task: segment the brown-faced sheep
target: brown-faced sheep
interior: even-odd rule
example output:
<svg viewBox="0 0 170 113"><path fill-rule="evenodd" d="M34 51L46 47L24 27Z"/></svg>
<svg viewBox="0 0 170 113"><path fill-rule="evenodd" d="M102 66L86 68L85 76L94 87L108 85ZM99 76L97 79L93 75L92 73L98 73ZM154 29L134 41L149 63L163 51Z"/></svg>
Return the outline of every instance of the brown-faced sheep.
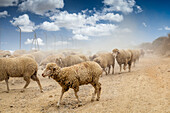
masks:
<svg viewBox="0 0 170 113"><path fill-rule="evenodd" d="M129 73L131 71L131 67L133 54L128 50L124 50L114 49L112 50L113 54L112 52L113 56L115 56L116 59L118 64L119 64L120 68L120 74L122 69L122 64L124 64L124 70L126 70L126 67L128 63L129 69Z"/></svg>
<svg viewBox="0 0 170 113"><path fill-rule="evenodd" d="M105 71L106 75L110 73L111 65L113 69L112 70L112 74L114 74L114 70L115 60L114 56L110 53L101 53L103 54L99 54L93 61L97 62L103 69ZM109 69L107 73L107 66Z"/></svg>
<svg viewBox="0 0 170 113"><path fill-rule="evenodd" d="M72 66L72 65L80 63L84 61L84 60L77 55L72 55L68 56L64 58L57 58L56 60L56 64L61 67L65 67Z"/></svg>
<svg viewBox="0 0 170 113"><path fill-rule="evenodd" d="M59 106L63 96L64 92L68 91L70 87L71 88L74 89L75 95L78 101L79 103L80 101L78 97L77 92L79 91L79 87L80 85L91 84L94 88L95 90L93 94L92 93L92 97L91 101L94 101L94 99L97 92L97 99L95 100L99 101L100 97L101 89L101 85L99 82L99 78L102 73L102 69L99 64L95 63L97 62L90 61L86 61L79 64L77 64L73 66L62 68L61 68L54 63L51 63L47 64L46 68L43 73L42 75L43 77L48 76L52 77L55 80L59 83L62 88L61 95L59 100L57 106Z"/></svg>
<svg viewBox="0 0 170 113"><path fill-rule="evenodd" d="M48 56L40 62L41 69L43 70L48 63L55 63L56 61L56 59L63 58L64 58L64 55L60 54L56 54L54 55L50 55Z"/></svg>
<svg viewBox="0 0 170 113"><path fill-rule="evenodd" d="M26 82L26 83L23 90L22 91L24 91L24 89L28 86L30 82L30 78L38 83L39 86L42 93L42 88L39 80L37 76L38 66L36 62L32 58L24 57L17 57L15 58L0 58L0 81L5 80L7 85L7 92L9 92L8 79L11 77L23 77Z"/></svg>

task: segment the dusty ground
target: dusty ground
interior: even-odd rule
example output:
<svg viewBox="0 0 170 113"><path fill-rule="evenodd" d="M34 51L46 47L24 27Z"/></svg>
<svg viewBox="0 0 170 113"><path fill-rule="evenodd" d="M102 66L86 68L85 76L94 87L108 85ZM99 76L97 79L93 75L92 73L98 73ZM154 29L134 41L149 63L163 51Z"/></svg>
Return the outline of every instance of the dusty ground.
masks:
<svg viewBox="0 0 170 113"><path fill-rule="evenodd" d="M149 57L142 58L139 63L137 63L136 67L132 67L132 72L126 72L126 71L121 74L117 74L119 70L115 68L116 74L112 75L104 76L99 79L102 84L102 88L101 99L100 101L90 102L92 92L94 90L92 86L88 85L80 87L79 96L82 101L82 106L78 106L76 98L75 98L73 90L71 89L67 92L65 94L60 108L57 108L56 104L58 100L60 95L61 87L54 80L46 78L39 77L45 93L40 93L38 86L36 82L32 81L24 93L20 92L25 83L22 79L18 78L15 79L14 85L12 85L12 79L10 79L10 89L11 89L10 93L5 93L6 89L6 85L4 81L0 83L0 113L7 113L5 112L14 113L34 113L38 112L47 113L61 112L66 113L64 112L93 113L100 113L98 112L104 113L108 112L117 113L170 113L170 58L160 58L153 56L147 56Z"/></svg>

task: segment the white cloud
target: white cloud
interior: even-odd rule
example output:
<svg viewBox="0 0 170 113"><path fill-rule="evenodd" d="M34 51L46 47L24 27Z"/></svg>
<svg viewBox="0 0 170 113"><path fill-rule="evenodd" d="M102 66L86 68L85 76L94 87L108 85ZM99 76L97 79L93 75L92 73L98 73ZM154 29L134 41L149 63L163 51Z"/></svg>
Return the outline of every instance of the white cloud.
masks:
<svg viewBox="0 0 170 113"><path fill-rule="evenodd" d="M44 15L44 14L49 12L47 11L52 11L52 12L56 10L56 8L62 8L64 7L64 3L63 0L26 0L19 5L19 9L22 11L29 11L39 15Z"/></svg>
<svg viewBox="0 0 170 113"><path fill-rule="evenodd" d="M77 40L88 40L90 39L86 36L84 36L80 34L77 34L73 36L72 39Z"/></svg>
<svg viewBox="0 0 170 113"><path fill-rule="evenodd" d="M133 10L134 5L135 7L135 1L133 0L104 0L103 3L107 6L111 6L108 8L104 8L104 10L105 12L110 11L119 11L125 13L131 13Z"/></svg>
<svg viewBox="0 0 170 113"><path fill-rule="evenodd" d="M56 23L51 22L51 23L46 21L44 22L40 25L39 24L39 28L40 28L47 31L58 31L59 29L60 28L56 25L54 24Z"/></svg>
<svg viewBox="0 0 170 113"><path fill-rule="evenodd" d="M49 18L54 21L56 22L54 23L60 27L64 27L68 29L73 29L79 27L83 27L84 23L86 22L84 13L83 15L79 13L77 14L75 13L71 14L66 11L62 11L64 12L61 12L57 14L56 14L53 16Z"/></svg>
<svg viewBox="0 0 170 113"><path fill-rule="evenodd" d="M14 17L13 20L10 21L12 25L17 26L19 26L20 27L22 32L32 32L32 30L35 30L35 24L31 21L30 20L28 15L27 14L23 14L25 15L22 15L17 18Z"/></svg>
<svg viewBox="0 0 170 113"><path fill-rule="evenodd" d="M112 24L97 24L94 26L86 26L82 28L76 29L73 30L73 34L81 34L87 36L109 36L114 32L117 27L116 25Z"/></svg>
<svg viewBox="0 0 170 113"><path fill-rule="evenodd" d="M147 24L144 22L141 24L145 27L147 27Z"/></svg>
<svg viewBox="0 0 170 113"><path fill-rule="evenodd" d="M0 7L15 6L18 4L18 0L0 0Z"/></svg>
<svg viewBox="0 0 170 113"><path fill-rule="evenodd" d="M167 26L163 28L166 30L170 30L170 27Z"/></svg>
<svg viewBox="0 0 170 113"><path fill-rule="evenodd" d="M45 45L42 39L41 38L37 38L38 44L41 46ZM29 39L29 38L23 43L27 45L29 44L32 44L33 40L34 39Z"/></svg>
<svg viewBox="0 0 170 113"><path fill-rule="evenodd" d="M10 16L7 11L2 11L4 12L0 12L0 18L3 17Z"/></svg>
<svg viewBox="0 0 170 113"><path fill-rule="evenodd" d="M51 20L54 21L55 25L57 25L59 27L63 27L67 29L74 29L81 28L87 25L92 25L92 26L96 25L96 22L99 21L104 20L108 20L112 22L121 22L123 20L123 16L118 14L110 13L105 14L101 13L96 13L91 16L88 16L84 14L79 13L77 14L75 13L71 14L66 11L62 11L64 12L60 12L50 17Z"/></svg>
<svg viewBox="0 0 170 113"><path fill-rule="evenodd" d="M112 21L121 22L123 20L123 16L118 14L115 14L115 15L112 13L108 13L99 17L103 20L107 20Z"/></svg>
<svg viewBox="0 0 170 113"><path fill-rule="evenodd" d="M134 12L139 13L141 13L143 11L141 7L137 5L136 4L137 11Z"/></svg>
<svg viewBox="0 0 170 113"><path fill-rule="evenodd" d="M57 46L58 46L70 44L69 42L65 41L58 41L51 44Z"/></svg>

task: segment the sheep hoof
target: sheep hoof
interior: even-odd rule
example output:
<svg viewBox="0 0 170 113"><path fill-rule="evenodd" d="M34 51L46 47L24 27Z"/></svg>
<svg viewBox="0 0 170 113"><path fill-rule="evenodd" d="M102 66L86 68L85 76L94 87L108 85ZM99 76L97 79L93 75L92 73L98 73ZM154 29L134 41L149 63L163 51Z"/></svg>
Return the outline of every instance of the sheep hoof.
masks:
<svg viewBox="0 0 170 113"><path fill-rule="evenodd" d="M60 108L60 105L57 105L57 108Z"/></svg>
<svg viewBox="0 0 170 113"><path fill-rule="evenodd" d="M24 90L19 91L22 93L26 91Z"/></svg>
<svg viewBox="0 0 170 113"><path fill-rule="evenodd" d="M9 91L4 91L7 93L9 93Z"/></svg>
<svg viewBox="0 0 170 113"><path fill-rule="evenodd" d="M45 91L41 90L41 94L42 93Z"/></svg>
<svg viewBox="0 0 170 113"><path fill-rule="evenodd" d="M95 101L93 100L95 99L91 99L91 102Z"/></svg>
<svg viewBox="0 0 170 113"><path fill-rule="evenodd" d="M95 100L98 101L99 101L99 97L98 99Z"/></svg>
<svg viewBox="0 0 170 113"><path fill-rule="evenodd" d="M78 104L78 107L82 106L82 103L80 101Z"/></svg>

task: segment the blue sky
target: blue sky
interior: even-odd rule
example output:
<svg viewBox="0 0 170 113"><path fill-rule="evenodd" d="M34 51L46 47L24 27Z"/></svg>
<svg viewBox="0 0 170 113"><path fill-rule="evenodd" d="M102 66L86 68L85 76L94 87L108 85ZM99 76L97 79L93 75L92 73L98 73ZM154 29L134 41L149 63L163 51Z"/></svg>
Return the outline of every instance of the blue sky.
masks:
<svg viewBox="0 0 170 113"><path fill-rule="evenodd" d="M150 42L157 38L161 36L166 36L170 31L170 12L169 8L170 4L170 1L166 0L47 0L0 0L0 29L1 49L6 50L14 50L19 49L19 32L16 26L18 25L22 30L22 39L21 43L22 49L30 50L31 48L32 39L34 36L32 29L36 31L41 50L48 49L55 49L74 48L87 49L106 50L110 50L115 47L122 48L127 48L131 45L135 45L139 44L143 42ZM45 38L45 34L47 34L47 43Z"/></svg>

